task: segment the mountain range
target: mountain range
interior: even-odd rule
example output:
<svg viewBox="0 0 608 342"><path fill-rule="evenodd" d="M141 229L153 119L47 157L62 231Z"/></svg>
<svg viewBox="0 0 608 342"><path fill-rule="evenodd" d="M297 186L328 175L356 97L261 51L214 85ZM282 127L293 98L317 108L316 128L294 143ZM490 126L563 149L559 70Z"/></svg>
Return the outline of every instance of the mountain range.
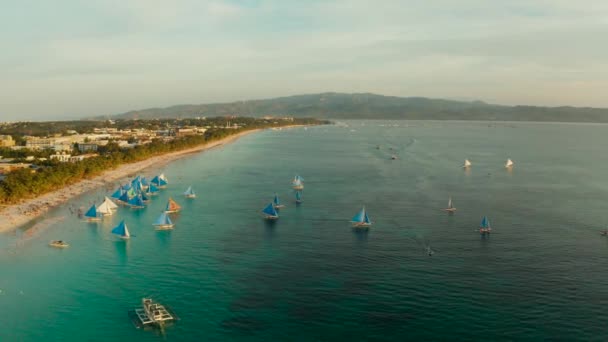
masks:
<svg viewBox="0 0 608 342"><path fill-rule="evenodd" d="M298 95L269 99L241 101L226 103L187 105L179 105L163 108L154 108L130 111L110 118L137 119L209 117L220 116L248 116L252 117L275 116L311 117L333 119L397 119L420 120L477 120L500 121L541 121L564 122L608 122L608 108L572 107L568 106L556 107L528 106L519 105L513 106L490 104L480 101L462 101L416 97L404 97L386 96L368 93L321 93L317 94Z"/></svg>

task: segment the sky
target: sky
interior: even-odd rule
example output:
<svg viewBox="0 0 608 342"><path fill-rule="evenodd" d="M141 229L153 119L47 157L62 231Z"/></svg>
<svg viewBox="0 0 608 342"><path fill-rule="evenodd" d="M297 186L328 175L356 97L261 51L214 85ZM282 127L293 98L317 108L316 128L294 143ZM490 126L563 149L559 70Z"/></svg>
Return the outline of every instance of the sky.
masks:
<svg viewBox="0 0 608 342"><path fill-rule="evenodd" d="M0 120L47 120L115 114L135 109L176 105L235 101L322 92L368 92L397 96L413 96L484 101L501 104L562 105L608 107L608 1L602 0L369 0L211 0L56 0L0 0Z"/></svg>

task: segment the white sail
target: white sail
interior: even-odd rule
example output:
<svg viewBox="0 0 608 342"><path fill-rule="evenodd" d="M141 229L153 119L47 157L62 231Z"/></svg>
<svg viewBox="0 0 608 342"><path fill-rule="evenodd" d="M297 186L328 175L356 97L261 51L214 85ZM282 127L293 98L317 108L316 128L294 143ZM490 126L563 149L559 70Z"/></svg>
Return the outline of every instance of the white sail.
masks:
<svg viewBox="0 0 608 342"><path fill-rule="evenodd" d="M505 167L507 167L508 168L513 166L514 164L512 160L511 159L507 159L507 161L505 165Z"/></svg>
<svg viewBox="0 0 608 342"><path fill-rule="evenodd" d="M107 203L105 201L97 207L96 211L102 215L107 216L114 214L110 208Z"/></svg>
<svg viewBox="0 0 608 342"><path fill-rule="evenodd" d="M107 203L107 206L112 210L114 210L118 208L118 204L117 206L112 200L107 197L105 197L104 203Z"/></svg>
<svg viewBox="0 0 608 342"><path fill-rule="evenodd" d="M462 167L470 167L472 165L470 161L467 159L465 159L464 166Z"/></svg>
<svg viewBox="0 0 608 342"><path fill-rule="evenodd" d="M448 201L448 207L449 209L453 207L452 205L452 201L451 196Z"/></svg>

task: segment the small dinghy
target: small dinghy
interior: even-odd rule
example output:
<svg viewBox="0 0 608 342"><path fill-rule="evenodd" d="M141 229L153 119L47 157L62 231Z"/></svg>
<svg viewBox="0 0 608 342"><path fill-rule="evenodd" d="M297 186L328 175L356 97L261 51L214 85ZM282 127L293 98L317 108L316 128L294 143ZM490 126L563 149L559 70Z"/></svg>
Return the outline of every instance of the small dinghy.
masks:
<svg viewBox="0 0 608 342"><path fill-rule="evenodd" d="M57 248L64 248L69 247L69 244L62 240L52 240L51 242L50 240L49 246Z"/></svg>

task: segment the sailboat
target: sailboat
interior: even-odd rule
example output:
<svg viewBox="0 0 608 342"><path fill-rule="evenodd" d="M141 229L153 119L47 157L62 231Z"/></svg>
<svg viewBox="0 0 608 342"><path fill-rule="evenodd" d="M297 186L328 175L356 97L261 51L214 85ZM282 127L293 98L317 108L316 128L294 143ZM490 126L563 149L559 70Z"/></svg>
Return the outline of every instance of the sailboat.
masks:
<svg viewBox="0 0 608 342"><path fill-rule="evenodd" d="M303 202L302 199L302 191L296 191L295 196L297 205L298 204L299 204Z"/></svg>
<svg viewBox="0 0 608 342"><path fill-rule="evenodd" d="M123 219L116 227L112 229L111 233L118 235L120 238L125 239L129 239L131 235L130 234L126 224Z"/></svg>
<svg viewBox="0 0 608 342"><path fill-rule="evenodd" d="M294 179L292 182L292 188L295 190L303 190L304 186L303 182L303 178L302 178L298 175L297 174L294 178Z"/></svg>
<svg viewBox="0 0 608 342"><path fill-rule="evenodd" d="M145 204L143 200L141 195L139 195L134 197L128 201L128 205L133 209L141 209L145 208Z"/></svg>
<svg viewBox="0 0 608 342"><path fill-rule="evenodd" d="M159 188L153 184L150 184L147 190L147 193L150 195L158 195L159 191Z"/></svg>
<svg viewBox="0 0 608 342"><path fill-rule="evenodd" d="M187 190L184 192L184 196L187 198L195 198L196 196L196 195L193 189L192 190L192 186L189 186Z"/></svg>
<svg viewBox="0 0 608 342"><path fill-rule="evenodd" d="M94 203L84 215L89 222L96 221L100 221L101 219L98 215L95 204Z"/></svg>
<svg viewBox="0 0 608 342"><path fill-rule="evenodd" d="M146 203L150 202L150 198L147 194L147 193L142 191L139 195L144 203Z"/></svg>
<svg viewBox="0 0 608 342"><path fill-rule="evenodd" d="M171 229L175 226L174 225L169 216L164 212L163 212L153 224L153 226L155 226L157 230L162 230Z"/></svg>
<svg viewBox="0 0 608 342"><path fill-rule="evenodd" d="M514 165L513 161L509 158L508 160L507 158L507 161L505 165L505 168L512 168Z"/></svg>
<svg viewBox="0 0 608 342"><path fill-rule="evenodd" d="M111 199L106 196L104 198L104 203L106 203L110 209L111 210L116 210L118 207Z"/></svg>
<svg viewBox="0 0 608 342"><path fill-rule="evenodd" d="M262 211L265 217L265 219L271 220L275 220L279 218L278 212L276 210L274 206L274 203L269 203Z"/></svg>
<svg viewBox="0 0 608 342"><path fill-rule="evenodd" d="M467 159L466 158L463 166L463 168L467 168L471 167L472 163L471 165L471 162Z"/></svg>
<svg viewBox="0 0 608 342"><path fill-rule="evenodd" d="M284 205L280 203L279 197L277 193L275 193L273 201L273 205L275 209L279 209L284 207Z"/></svg>
<svg viewBox="0 0 608 342"><path fill-rule="evenodd" d="M352 218L351 222L353 227L356 228L362 228L366 229L370 227L372 223L369 218L365 209L365 207L364 207Z"/></svg>
<svg viewBox="0 0 608 342"><path fill-rule="evenodd" d="M128 203L130 199L127 192L125 191L120 197L117 201L120 203L125 204L123 205L128 205Z"/></svg>
<svg viewBox="0 0 608 342"><path fill-rule="evenodd" d="M443 209L446 211L452 213L456 211L456 209L453 205L451 197L449 197L448 204L447 208Z"/></svg>
<svg viewBox="0 0 608 342"><path fill-rule="evenodd" d="M105 216L110 216L114 213L113 212L109 206L106 201L105 201L96 208L97 213L102 215Z"/></svg>
<svg viewBox="0 0 608 342"><path fill-rule="evenodd" d="M165 208L164 212L167 213L173 213L177 212L181 210L181 206L180 206L171 198L170 197Z"/></svg>
<svg viewBox="0 0 608 342"><path fill-rule="evenodd" d="M479 231L482 235L487 234L488 234L491 232L491 228L489 220L487 217L488 216L484 216L481 221Z"/></svg>
<svg viewBox="0 0 608 342"><path fill-rule="evenodd" d="M150 181L151 183L152 184L159 188L164 188L166 187L168 183L166 178L163 173L162 175L156 176Z"/></svg>
<svg viewBox="0 0 608 342"><path fill-rule="evenodd" d="M119 199L123 194L123 192L122 187L120 187L110 196L115 199Z"/></svg>

